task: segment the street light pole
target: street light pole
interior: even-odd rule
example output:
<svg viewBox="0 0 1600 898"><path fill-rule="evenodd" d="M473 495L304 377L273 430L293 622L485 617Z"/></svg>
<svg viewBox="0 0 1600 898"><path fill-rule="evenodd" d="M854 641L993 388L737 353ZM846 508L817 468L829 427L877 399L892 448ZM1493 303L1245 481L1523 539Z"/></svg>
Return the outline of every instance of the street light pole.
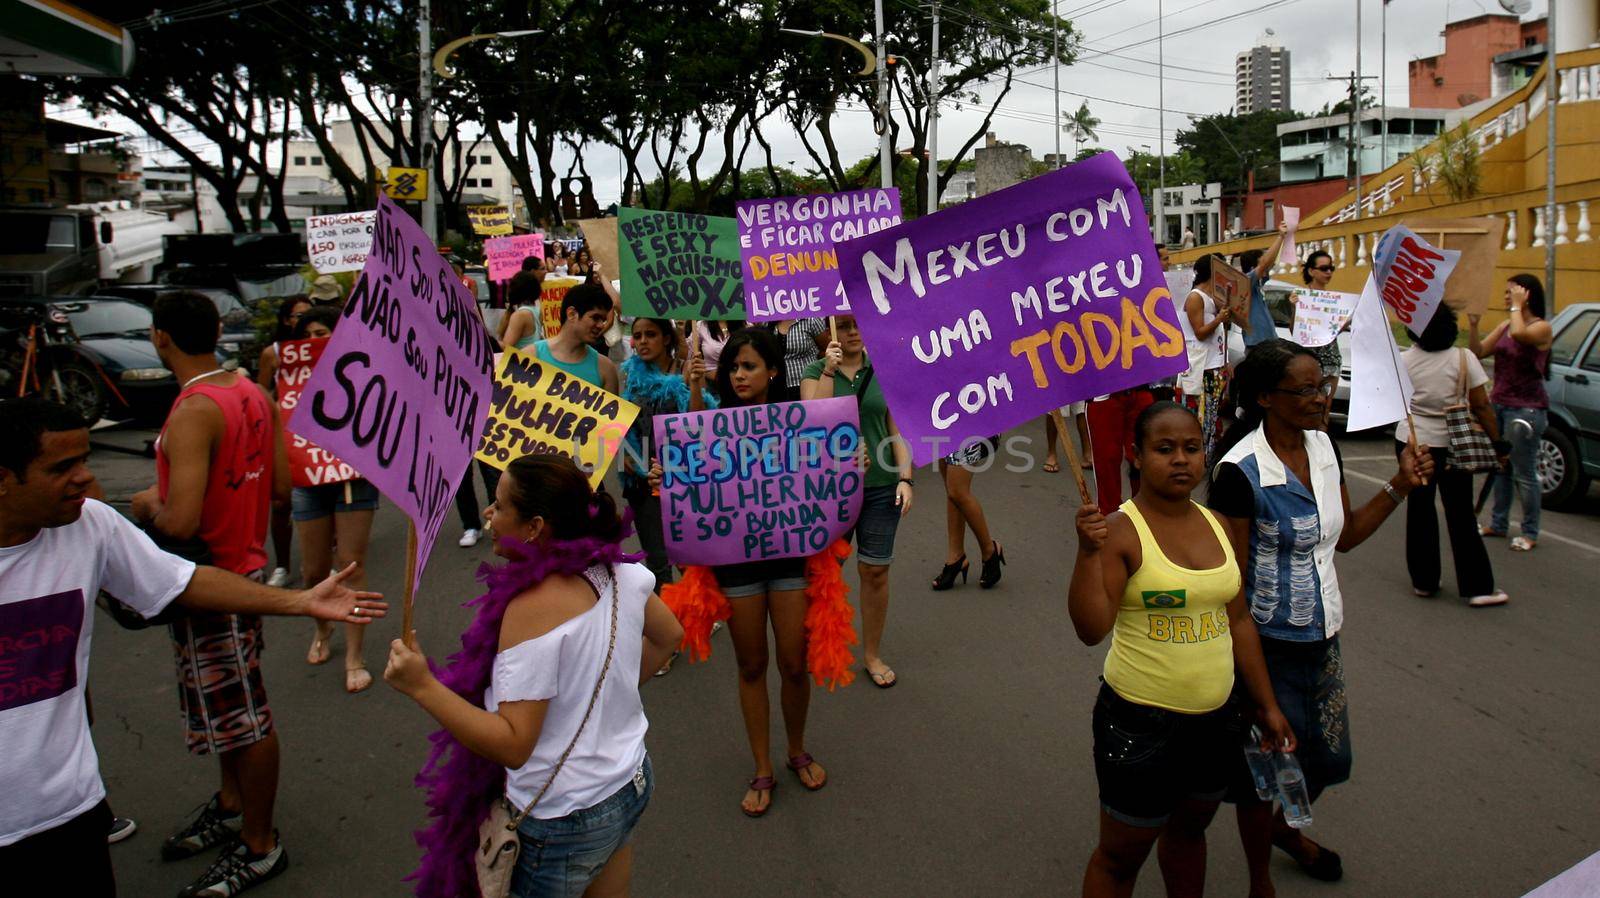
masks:
<svg viewBox="0 0 1600 898"><path fill-rule="evenodd" d="M434 143L432 101L432 80L431 21L430 0L419 0L419 89L418 120L419 166L426 172L427 188L421 204L421 225L430 241L437 242L436 199L436 185L432 162Z"/></svg>
<svg viewBox="0 0 1600 898"><path fill-rule="evenodd" d="M932 4L932 52L929 64L927 89L928 111L928 175L926 215L938 211L938 151L937 147L939 79L940 28L939 2L935 0Z"/></svg>
<svg viewBox="0 0 1600 898"><path fill-rule="evenodd" d="M1059 0L1052 0L1052 52L1054 64L1054 85L1053 89L1055 134L1055 151L1056 169L1062 167L1061 157L1062 147L1062 133L1060 91L1059 28L1059 18L1058 14Z"/></svg>
<svg viewBox="0 0 1600 898"><path fill-rule="evenodd" d="M885 67L885 32L883 0L875 0L875 42L877 85L878 123L881 130L880 137L880 187L887 188L892 186L889 120L889 104L887 78Z"/></svg>
<svg viewBox="0 0 1600 898"><path fill-rule="evenodd" d="M1544 285L1545 295L1550 299L1545 315L1554 315L1557 294L1555 281L1556 271L1556 240L1557 106L1560 98L1556 43L1556 13L1559 2L1553 0L1548 4L1546 50L1546 87L1547 91L1546 110L1547 124L1546 145L1546 193L1544 233L1545 247L1545 274Z"/></svg>
<svg viewBox="0 0 1600 898"><path fill-rule="evenodd" d="M1158 107L1159 185L1158 194L1154 204L1156 212L1156 239L1159 246L1167 243L1164 210L1165 172L1164 91L1164 2L1158 0Z"/></svg>

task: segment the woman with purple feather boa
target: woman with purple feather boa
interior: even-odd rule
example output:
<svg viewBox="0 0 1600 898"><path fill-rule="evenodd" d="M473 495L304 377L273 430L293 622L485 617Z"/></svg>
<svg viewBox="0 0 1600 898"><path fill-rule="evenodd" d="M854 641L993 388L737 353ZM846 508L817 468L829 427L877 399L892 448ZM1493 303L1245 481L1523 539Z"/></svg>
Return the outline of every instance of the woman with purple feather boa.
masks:
<svg viewBox="0 0 1600 898"><path fill-rule="evenodd" d="M411 877L421 898L470 898L479 894L473 859L480 827L495 802L507 802L513 817L532 807L518 829L521 851L510 889L513 896L625 896L632 876L630 836L654 789L639 688L680 644L683 628L653 591L654 575L620 547L632 528L608 496L591 491L586 476L566 456L532 455L510 463L486 516L504 565L479 569L488 591L468 605L478 611L457 652L437 675L415 641L394 640L384 679L434 717L444 728L431 736L433 750L415 782L426 791L431 824L417 836L424 858Z"/></svg>

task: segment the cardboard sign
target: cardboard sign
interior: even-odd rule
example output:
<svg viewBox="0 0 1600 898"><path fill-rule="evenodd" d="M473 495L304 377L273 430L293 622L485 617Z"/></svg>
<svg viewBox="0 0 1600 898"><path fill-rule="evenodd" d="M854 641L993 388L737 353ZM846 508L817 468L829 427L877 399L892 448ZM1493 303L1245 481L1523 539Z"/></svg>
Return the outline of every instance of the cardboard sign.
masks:
<svg viewBox="0 0 1600 898"><path fill-rule="evenodd" d="M475 457L503 471L514 460L530 454L549 453L568 455L588 474L591 487L599 487L640 408L615 395L552 366L543 365L533 353L512 350L503 354L497 369L491 401Z"/></svg>
<svg viewBox="0 0 1600 898"><path fill-rule="evenodd" d="M1466 314L1485 314L1491 302L1503 296L1504 282L1495 278L1495 270L1504 241L1505 219L1485 216L1459 219L1405 218L1400 222L1437 247L1461 252L1454 271L1445 283L1444 303Z"/></svg>
<svg viewBox="0 0 1600 898"><path fill-rule="evenodd" d="M584 245L588 248L593 259L600 264L603 275L613 278L619 277L621 272L618 241L618 219L613 218L579 220L576 222L583 236Z"/></svg>
<svg viewBox="0 0 1600 898"><path fill-rule="evenodd" d="M1187 368L1184 340L1137 191L1121 162L1108 152L1082 162L922 218L839 245L840 271L888 403L917 464L925 464L969 441L985 438L1073 402L1170 377Z"/></svg>
<svg viewBox="0 0 1600 898"><path fill-rule="evenodd" d="M746 314L736 220L688 213L621 208L617 225L621 238L621 292L624 315L644 317L701 320L743 319Z"/></svg>
<svg viewBox="0 0 1600 898"><path fill-rule="evenodd" d="M362 270L372 241L373 225L376 213L372 211L306 217L306 230L309 262L317 272L324 274Z"/></svg>
<svg viewBox="0 0 1600 898"><path fill-rule="evenodd" d="M583 282L582 278L550 276L542 281L539 305L539 319L546 339L553 338L560 330L562 323L561 304L567 292L573 287Z"/></svg>
<svg viewBox="0 0 1600 898"><path fill-rule="evenodd" d="M328 342L327 337L279 342L274 346L279 362L275 378L275 388L281 421L287 422L298 405L302 388L309 379ZM361 476L349 465L297 433L286 433L286 450L293 487L308 487L357 479Z"/></svg>
<svg viewBox="0 0 1600 898"><path fill-rule="evenodd" d="M1461 251L1436 248L1404 225L1395 225L1380 237L1373 254L1373 279L1381 299L1399 321L1418 334L1426 327L1444 296L1445 285L1461 256Z"/></svg>
<svg viewBox="0 0 1600 898"><path fill-rule="evenodd" d="M433 543L475 449L489 402L495 341L483 325L475 301L416 222L387 197L379 197L371 254L343 309L341 321L307 383L287 428L350 463L412 520L418 535L414 583L419 582Z"/></svg>
<svg viewBox="0 0 1600 898"><path fill-rule="evenodd" d="M428 173L426 169L416 168L390 167L379 179L385 195L394 200L413 201L419 202L427 198L429 189Z"/></svg>
<svg viewBox="0 0 1600 898"><path fill-rule="evenodd" d="M542 234L534 233L491 238L484 241L483 246L489 279L493 281L506 281L522 270L522 262L529 256L544 258L544 240Z"/></svg>
<svg viewBox="0 0 1600 898"><path fill-rule="evenodd" d="M850 305L841 282L836 244L901 224L899 192L896 188L878 188L838 193L738 201L736 208L747 318L753 322L850 313Z"/></svg>
<svg viewBox="0 0 1600 898"><path fill-rule="evenodd" d="M473 232L478 235L487 236L496 236L513 234L513 226L510 211L505 205L468 205L466 210Z"/></svg>
<svg viewBox="0 0 1600 898"><path fill-rule="evenodd" d="M824 549L854 526L862 506L864 482L858 456L862 443L855 397L837 397L806 402L783 402L683 414L655 415L653 425L663 477L660 495L663 530L669 560L684 565L721 565L755 560L808 557Z"/></svg>
<svg viewBox="0 0 1600 898"><path fill-rule="evenodd" d="M1313 290L1308 288L1294 290L1295 314L1292 331L1292 340L1302 346L1310 348L1323 346L1335 341L1338 334L1350 320L1354 313L1360 294Z"/></svg>
<svg viewBox="0 0 1600 898"><path fill-rule="evenodd" d="M1212 280L1214 297L1221 303L1226 305L1233 312L1228 324L1239 327L1243 333L1251 333L1249 314L1252 294L1248 275L1235 268L1220 256L1212 256Z"/></svg>

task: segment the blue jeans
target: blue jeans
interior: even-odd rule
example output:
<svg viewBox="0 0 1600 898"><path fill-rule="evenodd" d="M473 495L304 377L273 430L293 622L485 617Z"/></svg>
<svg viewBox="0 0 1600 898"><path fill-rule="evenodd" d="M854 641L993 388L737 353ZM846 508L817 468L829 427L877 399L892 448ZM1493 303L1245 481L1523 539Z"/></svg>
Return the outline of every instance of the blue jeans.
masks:
<svg viewBox="0 0 1600 898"><path fill-rule="evenodd" d="M573 812L561 818L542 820L528 816L519 827L521 847L510 890L515 898L578 898L598 876L617 851L624 847L651 797L654 783L651 763L647 755L642 765L642 787L631 781L595 806Z"/></svg>
<svg viewBox="0 0 1600 898"><path fill-rule="evenodd" d="M1522 507L1521 535L1530 540L1538 539L1542 495L1537 470L1539 447L1547 426L1547 413L1545 409L1518 408L1496 405L1495 410L1500 437L1511 442L1510 470L1494 473L1493 502L1490 527L1500 533L1507 533L1514 485Z"/></svg>

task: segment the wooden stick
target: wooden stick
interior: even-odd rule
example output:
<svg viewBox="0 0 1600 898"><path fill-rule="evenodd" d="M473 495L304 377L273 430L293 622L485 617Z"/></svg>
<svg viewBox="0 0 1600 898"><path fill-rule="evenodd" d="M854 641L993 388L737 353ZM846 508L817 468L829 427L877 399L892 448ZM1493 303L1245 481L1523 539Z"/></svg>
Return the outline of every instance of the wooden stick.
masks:
<svg viewBox="0 0 1600 898"><path fill-rule="evenodd" d="M1095 504L1082 472L1081 458L1074 442L1075 428L1069 429L1059 409L1053 409L1049 414L1054 421L1080 494L1083 504L1088 505Z"/></svg>
<svg viewBox="0 0 1600 898"><path fill-rule="evenodd" d="M1408 443L1413 455L1415 459L1419 459L1423 450L1419 445L1416 439L1415 432L1415 425L1409 408L1406 414L1406 419L1408 426ZM1425 477L1423 482L1428 483Z"/></svg>
<svg viewBox="0 0 1600 898"><path fill-rule="evenodd" d="M343 482L343 501L347 506L352 504L353 500L351 482L347 480Z"/></svg>
<svg viewBox="0 0 1600 898"><path fill-rule="evenodd" d="M837 331L836 318L833 314L828 316L831 340L833 342L837 342Z"/></svg>
<svg viewBox="0 0 1600 898"><path fill-rule="evenodd" d="M414 583L416 572L416 558L418 539L414 523L408 522L407 534L406 569L403 596L403 602L402 637L408 647L415 648L413 638Z"/></svg>

